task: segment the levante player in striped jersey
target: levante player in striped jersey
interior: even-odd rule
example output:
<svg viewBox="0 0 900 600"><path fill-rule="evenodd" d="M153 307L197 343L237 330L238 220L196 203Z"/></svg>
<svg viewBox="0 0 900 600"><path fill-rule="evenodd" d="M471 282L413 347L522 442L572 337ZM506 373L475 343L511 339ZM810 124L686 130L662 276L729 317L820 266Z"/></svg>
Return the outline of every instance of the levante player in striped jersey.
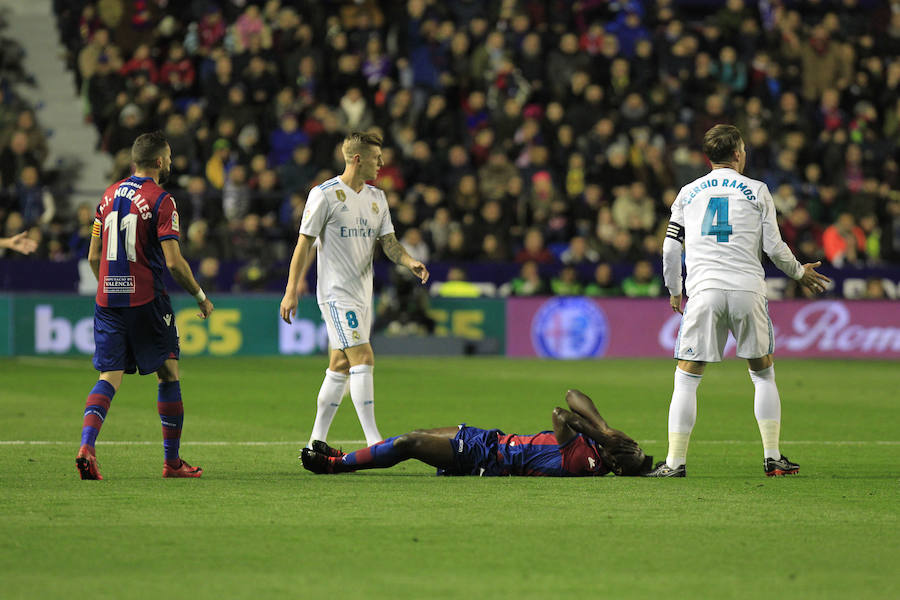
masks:
<svg viewBox="0 0 900 600"><path fill-rule="evenodd" d="M164 456L163 477L201 477L202 469L188 464L180 458L179 451L183 414L178 368L179 346L173 310L163 282L164 267L168 268L176 282L193 295L199 306L199 317L206 319L214 308L195 279L179 248L179 219L174 199L161 187L170 173L171 150L163 132L141 134L132 146L133 175L108 187L96 211L88 259L98 282L94 322L95 351L93 365L102 374L88 396L84 413L81 445L75 462L82 479L101 479L95 452L95 441L109 409L112 398L121 385L124 373L158 374L158 410L162 425Z"/></svg>
<svg viewBox="0 0 900 600"><path fill-rule="evenodd" d="M317 474L333 474L367 469L388 468L408 459L416 459L437 468L437 475L586 477L606 475L611 472L621 476L638 476L650 470L653 457L646 456L637 443L626 434L610 427L600 414L590 398L578 390L569 390L565 398L570 411L557 406L552 413L553 430L531 435L506 434L497 429L485 430L464 425L428 430L420 430L390 438L372 446L346 454L316 439L310 448L303 449L300 457L305 468Z"/></svg>

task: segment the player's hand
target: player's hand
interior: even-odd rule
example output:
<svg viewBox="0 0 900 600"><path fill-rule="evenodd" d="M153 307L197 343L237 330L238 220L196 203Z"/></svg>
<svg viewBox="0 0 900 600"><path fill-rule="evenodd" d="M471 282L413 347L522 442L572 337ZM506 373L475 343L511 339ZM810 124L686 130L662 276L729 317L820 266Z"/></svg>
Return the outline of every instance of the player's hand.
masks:
<svg viewBox="0 0 900 600"><path fill-rule="evenodd" d="M298 302L296 294L286 293L283 298L280 305L280 316L286 323L290 324L292 323L291 318L296 315L296 311Z"/></svg>
<svg viewBox="0 0 900 600"><path fill-rule="evenodd" d="M27 231L23 231L18 234L7 239L6 242L7 247L23 254L30 254L37 249L37 242L27 237Z"/></svg>
<svg viewBox="0 0 900 600"><path fill-rule="evenodd" d="M670 296L670 305L674 312L681 314L683 314L682 305L682 295L680 294L676 296Z"/></svg>
<svg viewBox="0 0 900 600"><path fill-rule="evenodd" d="M211 313L214 309L213 303L207 298L198 304L201 312L196 315L203 319L208 318Z"/></svg>
<svg viewBox="0 0 900 600"><path fill-rule="evenodd" d="M800 284L814 293L820 293L826 290L826 283L831 283L831 279L815 271L815 268L821 265L821 261L804 264L803 267L804 272L799 281Z"/></svg>
<svg viewBox="0 0 900 600"><path fill-rule="evenodd" d="M422 284L426 283L429 277L429 272L423 263L419 261L415 260L411 260L408 266L409 270L418 278L420 279Z"/></svg>

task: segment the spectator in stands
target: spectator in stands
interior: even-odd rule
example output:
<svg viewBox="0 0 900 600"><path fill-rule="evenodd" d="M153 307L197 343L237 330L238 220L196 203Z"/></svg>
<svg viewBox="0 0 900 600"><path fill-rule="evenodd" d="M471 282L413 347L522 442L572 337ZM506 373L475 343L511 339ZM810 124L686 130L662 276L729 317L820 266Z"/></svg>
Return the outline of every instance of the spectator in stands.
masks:
<svg viewBox="0 0 900 600"><path fill-rule="evenodd" d="M233 166L231 163L231 143L226 139L218 138L212 146L212 154L206 164L205 171L206 178L215 189L220 190L224 189L227 174L229 169Z"/></svg>
<svg viewBox="0 0 900 600"><path fill-rule="evenodd" d="M348 125L373 122L387 137L386 155L394 151L397 175L389 178L397 205L413 204L415 217L405 228L417 227L439 256L495 258L513 253L528 228L537 228L553 248L581 235L608 260L627 263L654 253L647 241L667 215L664 204L651 201L708 171L695 134L717 121L738 121L748 140L748 170L775 182L779 205L785 227L796 221L795 245L814 252L815 235L848 210L858 218L875 211L882 240L878 253L892 261L898 254L887 193L900 184L894 149L900 136L900 64L895 60L900 17L878 22L883 13L865 4L829 12L814 9L758 11L754 3L732 0L700 24L684 3L623 3L618 13L604 3L590 2L545 14L520 12L512 2L500 3L495 14L477 2L415 2L400 8L410 27L399 27L372 4L348 7L336 2L297 10L277 2L176 9L154 24L155 9L143 10L116 31L116 46L103 26L115 2L84 11L58 8L66 46L71 48L95 124L106 134L126 105L137 104L148 123L170 128L174 175L203 175L210 190L222 190L234 165L241 162L255 191L266 170L274 167L284 193L277 211L282 224L293 221L309 186L330 176L337 167L334 152ZM277 151L268 144L288 113L297 116L296 130L307 137L309 150L291 140ZM487 201L499 201L505 227L492 232L479 224ZM21 109L2 92L0 126L10 138ZM23 166L0 159L0 178L9 192ZM111 149L119 175L128 171L128 157ZM164 59L177 89L154 63L154 51ZM31 138L41 128L20 126L29 131L27 149L39 148ZM449 253L449 230L463 227ZM250 133L256 128L258 143L244 147ZM159 91L152 84L154 67L159 69ZM261 165L260 153L273 163Z"/></svg>
<svg viewBox="0 0 900 600"><path fill-rule="evenodd" d="M822 241L825 257L831 264L839 268L847 264L855 265L860 263L865 255L866 240L864 232L857 224L852 214L846 212L840 214L835 222L824 230Z"/></svg>
<svg viewBox="0 0 900 600"><path fill-rule="evenodd" d="M27 108L19 111L15 118L14 123L7 129L3 131L2 139L0 137L0 145L6 145L10 140L11 135L16 131L24 133L27 139L26 147L28 152L34 156L38 165L43 165L49 153L46 135L38 125L33 110Z"/></svg>
<svg viewBox="0 0 900 600"><path fill-rule="evenodd" d="M598 252L590 247L586 239L581 236L573 236L566 249L562 254L560 258L563 264L575 266L594 263L598 262L600 256Z"/></svg>
<svg viewBox="0 0 900 600"><path fill-rule="evenodd" d="M513 279L509 284L509 294L516 296L536 296L548 294L548 289L544 281L539 274L538 263L534 261L527 261L521 265L519 276Z"/></svg>
<svg viewBox="0 0 900 600"><path fill-rule="evenodd" d="M476 298L482 295L481 291L477 285L469 281L465 269L456 266L449 268L446 281L440 285L438 293L439 297L460 298Z"/></svg>
<svg viewBox="0 0 900 600"><path fill-rule="evenodd" d="M567 265L562 268L557 276L552 278L550 286L553 295L560 296L574 296L581 295L583 287L578 278L578 273L574 266Z"/></svg>
<svg viewBox="0 0 900 600"><path fill-rule="evenodd" d="M40 162L36 154L28 149L28 136L24 131L15 130L11 136L8 143L0 152L0 181L7 185L11 185L19 179L23 170L27 167L40 168Z"/></svg>
<svg viewBox="0 0 900 600"><path fill-rule="evenodd" d="M613 297L622 295L622 288L615 282L612 269L609 263L604 262L597 265L594 270L594 279L584 289L583 294L587 296L598 297Z"/></svg>
<svg viewBox="0 0 900 600"><path fill-rule="evenodd" d="M29 164L22 169L19 180L17 181L15 194L19 201L19 207L26 227L31 227L35 225L46 226L52 221L56 211L54 198L48 189L41 184L38 168Z"/></svg>
<svg viewBox="0 0 900 600"><path fill-rule="evenodd" d="M531 228L526 232L523 243L523 247L517 253L515 257L515 262L520 263L524 263L533 261L539 264L548 264L554 262L554 257L552 253L544 244L544 237L540 229L536 228Z"/></svg>
<svg viewBox="0 0 900 600"><path fill-rule="evenodd" d="M650 262L646 260L640 260L636 262L632 275L628 277L623 281L622 288L624 295L631 298L638 297L658 297L663 289L662 280L654 273L653 268Z"/></svg>
<svg viewBox="0 0 900 600"><path fill-rule="evenodd" d="M121 109L117 121L110 126L105 135L104 146L108 152L115 154L124 149L130 149L135 139L146 130L143 111L134 103L129 103Z"/></svg>
<svg viewBox="0 0 900 600"><path fill-rule="evenodd" d="M75 226L70 235L67 244L69 253L72 258L79 259L86 259L90 243L91 231L94 219L94 211L91 205L87 203L83 203L78 205L76 212Z"/></svg>

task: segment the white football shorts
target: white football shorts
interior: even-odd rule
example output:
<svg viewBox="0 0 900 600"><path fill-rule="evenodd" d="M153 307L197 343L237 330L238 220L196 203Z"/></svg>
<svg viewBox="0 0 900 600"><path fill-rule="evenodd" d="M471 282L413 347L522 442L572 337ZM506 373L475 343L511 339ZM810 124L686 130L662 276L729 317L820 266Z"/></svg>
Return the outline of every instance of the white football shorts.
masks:
<svg viewBox="0 0 900 600"><path fill-rule="evenodd" d="M733 334L736 342L736 353L739 358L756 359L774 352L774 337L772 323L768 313L767 298L755 292L731 290L705 289L688 298L675 346L674 355L675 359L703 362L721 362L729 331Z"/></svg>
<svg viewBox="0 0 900 600"><path fill-rule="evenodd" d="M325 322L331 349L343 349L364 344L370 342L371 318L371 312L369 308L363 308L355 306L341 305L336 302L328 302L319 305L322 317Z"/></svg>

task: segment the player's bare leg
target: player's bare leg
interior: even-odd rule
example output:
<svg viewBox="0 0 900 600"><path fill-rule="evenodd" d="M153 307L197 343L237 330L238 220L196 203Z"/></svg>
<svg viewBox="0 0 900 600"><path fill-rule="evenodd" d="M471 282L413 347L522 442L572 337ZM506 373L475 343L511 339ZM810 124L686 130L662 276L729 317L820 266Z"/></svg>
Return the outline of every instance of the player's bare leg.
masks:
<svg viewBox="0 0 900 600"><path fill-rule="evenodd" d="M196 478L201 476L203 471L200 467L193 467L181 459L179 452L184 412L180 387L178 361L171 357L157 370L158 386L158 412L161 420L165 458L162 476L166 478Z"/></svg>
<svg viewBox="0 0 900 600"><path fill-rule="evenodd" d="M446 432L436 434L412 432L384 440L384 441L341 457L330 457L309 449L303 449L301 459L306 469L318 474L347 472L367 469L388 468L406 460L415 459L438 468L449 468L453 467L454 453L450 438Z"/></svg>
<svg viewBox="0 0 900 600"><path fill-rule="evenodd" d="M374 353L369 342L355 346L347 347L343 351L349 361L350 385L350 394L367 442L371 446L382 439L375 422L374 407L374 381L373 377Z"/></svg>
<svg viewBox="0 0 900 600"><path fill-rule="evenodd" d="M102 480L103 478L99 471L99 466L96 458L95 443L101 427L105 419L113 397L122 383L124 372L123 370L102 372L87 399L84 414L81 446L76 457L76 464L81 480Z"/></svg>
<svg viewBox="0 0 900 600"><path fill-rule="evenodd" d="M454 426L452 427L447 427L427 429L417 429L410 433L416 433L416 434L420 433L432 435L451 439L455 437L460 430L459 426Z"/></svg>
<svg viewBox="0 0 900 600"><path fill-rule="evenodd" d="M799 466L782 455L779 448L781 419L781 406L779 393L775 380L774 364L770 354L762 357L748 360L749 374L755 388L754 401L754 411L758 424L762 440L764 452L764 470L767 476L775 476L795 474L799 471Z"/></svg>

